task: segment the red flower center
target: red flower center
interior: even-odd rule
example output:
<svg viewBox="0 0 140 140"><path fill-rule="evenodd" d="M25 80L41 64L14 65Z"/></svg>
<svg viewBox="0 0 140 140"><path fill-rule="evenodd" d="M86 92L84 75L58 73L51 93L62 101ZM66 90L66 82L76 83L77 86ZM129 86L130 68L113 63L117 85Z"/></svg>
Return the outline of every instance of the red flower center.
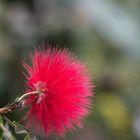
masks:
<svg viewBox="0 0 140 140"><path fill-rule="evenodd" d="M34 85L36 89L36 91L41 92L39 93L44 93L46 90L46 83L44 82L39 81L35 84Z"/></svg>

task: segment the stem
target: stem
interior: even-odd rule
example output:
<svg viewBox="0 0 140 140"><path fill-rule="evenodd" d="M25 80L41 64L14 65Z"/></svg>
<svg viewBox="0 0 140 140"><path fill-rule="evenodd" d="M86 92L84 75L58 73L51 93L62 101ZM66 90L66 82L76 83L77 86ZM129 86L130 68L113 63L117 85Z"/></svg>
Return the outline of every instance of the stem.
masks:
<svg viewBox="0 0 140 140"><path fill-rule="evenodd" d="M3 114L1 114L2 118L10 125L14 128L16 128L16 125L9 119Z"/></svg>
<svg viewBox="0 0 140 140"><path fill-rule="evenodd" d="M16 132L18 130L19 132L18 128L19 129L18 125L14 124L11 120L6 117L5 114L8 114L6 113L11 112L15 110L16 109L21 109L23 107L22 104L25 98L29 96L30 95L37 95L42 94L42 93L38 91L34 91L32 92L28 92L17 98L16 99L13 103L9 104L2 108L0 108L0 116L2 116L2 117L9 125L15 129ZM25 128L23 126L24 131L26 131L26 134L29 134L29 131Z"/></svg>
<svg viewBox="0 0 140 140"><path fill-rule="evenodd" d="M12 127L15 129L15 131L17 134L20 134L21 132L20 131L22 130L22 131L24 131L24 133L29 134L29 130L26 129L26 128L23 127L22 125L22 128L17 125L10 120L9 118L6 117L5 115L1 114L1 116ZM19 129L19 130L18 129ZM17 131L18 130L18 131ZM20 133L19 132L20 132ZM23 133L23 132L22 133Z"/></svg>
<svg viewBox="0 0 140 140"><path fill-rule="evenodd" d="M13 103L9 104L2 108L0 108L0 115L3 114L7 114L5 113L11 112L16 109L19 108L21 108L22 104L22 102L27 96L32 95L37 95L42 94L42 93L38 91L34 91L32 92L28 92L24 94L20 97L16 98L16 99Z"/></svg>
<svg viewBox="0 0 140 140"><path fill-rule="evenodd" d="M24 94L16 100L19 102L23 99L29 95L36 94L40 94L42 93L38 91L34 91L32 92L28 92Z"/></svg>

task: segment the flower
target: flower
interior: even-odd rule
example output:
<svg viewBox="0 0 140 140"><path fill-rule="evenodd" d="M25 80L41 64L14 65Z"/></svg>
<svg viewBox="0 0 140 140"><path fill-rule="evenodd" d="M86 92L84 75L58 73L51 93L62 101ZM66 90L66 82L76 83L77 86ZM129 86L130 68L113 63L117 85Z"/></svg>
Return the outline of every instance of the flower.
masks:
<svg viewBox="0 0 140 140"><path fill-rule="evenodd" d="M66 49L50 48L45 49L35 49L34 53L30 55L31 61L31 65L24 63L23 64L26 70L27 70L26 79L27 92L31 92L35 91L39 94L29 94L27 98L25 98L23 104L29 106L26 114L24 118L26 122L26 126L29 130L33 131L37 134L43 133L46 136L51 135L49 134L55 133L62 136L69 130L73 130L76 126L81 128L83 124L83 119L89 114L91 106L92 86L91 81L86 68L85 65L81 64L79 60L78 60Z"/></svg>

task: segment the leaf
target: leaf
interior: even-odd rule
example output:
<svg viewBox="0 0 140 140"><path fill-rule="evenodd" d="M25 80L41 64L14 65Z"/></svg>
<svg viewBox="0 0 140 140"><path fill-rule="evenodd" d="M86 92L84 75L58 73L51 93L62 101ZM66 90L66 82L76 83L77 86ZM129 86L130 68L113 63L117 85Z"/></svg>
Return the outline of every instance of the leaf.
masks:
<svg viewBox="0 0 140 140"><path fill-rule="evenodd" d="M28 134L28 132L22 125L15 121L13 121L13 122L15 126L15 133L18 134L25 134L23 133Z"/></svg>
<svg viewBox="0 0 140 140"><path fill-rule="evenodd" d="M18 126L22 126L22 125L15 121L13 121L14 124Z"/></svg>
<svg viewBox="0 0 140 140"><path fill-rule="evenodd" d="M0 127L0 140L2 140L3 135L3 131Z"/></svg>
<svg viewBox="0 0 140 140"><path fill-rule="evenodd" d="M3 120L1 116L0 117L0 125L2 123L3 125Z"/></svg>
<svg viewBox="0 0 140 140"><path fill-rule="evenodd" d="M23 133L27 134L28 132L22 127L16 127L15 129L15 133L18 134L25 134Z"/></svg>
<svg viewBox="0 0 140 140"><path fill-rule="evenodd" d="M36 136L35 136L31 134L27 135L26 135L24 139L25 140L37 140Z"/></svg>
<svg viewBox="0 0 140 140"><path fill-rule="evenodd" d="M2 140L3 136L3 131L0 127L0 140ZM3 124L3 120L1 116L0 117L0 124L4 125Z"/></svg>
<svg viewBox="0 0 140 140"><path fill-rule="evenodd" d="M30 140L29 135L26 135L24 138L24 140Z"/></svg>

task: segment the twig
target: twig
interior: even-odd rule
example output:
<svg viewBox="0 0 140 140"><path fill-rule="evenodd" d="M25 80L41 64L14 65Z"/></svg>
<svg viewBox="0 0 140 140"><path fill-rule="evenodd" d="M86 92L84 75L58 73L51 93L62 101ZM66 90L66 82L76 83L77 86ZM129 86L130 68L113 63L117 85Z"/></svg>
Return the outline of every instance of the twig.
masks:
<svg viewBox="0 0 140 140"><path fill-rule="evenodd" d="M41 92L37 91L32 91L34 92L29 92L24 94L20 97L16 98L16 99L13 103L9 104L2 108L0 108L0 115L3 114L7 114L8 112L12 112L14 110L22 107L22 103L24 100L24 99L30 95L36 95L43 94Z"/></svg>
<svg viewBox="0 0 140 140"><path fill-rule="evenodd" d="M13 103L9 104L2 108L0 108L0 117L1 115L3 119L10 125L15 129L15 131L19 129L19 126L14 123L8 118L7 118L5 114L9 113L7 112L12 112L16 109L20 109L24 107L23 104L24 99L28 97L30 95L38 95L42 93L38 91L32 91L34 92L29 92L24 94L20 97L16 98L16 99ZM25 128L23 126L23 128L28 135L29 133L29 131Z"/></svg>
<svg viewBox="0 0 140 140"><path fill-rule="evenodd" d="M1 114L2 118L10 125L14 128L18 127L9 119L3 114Z"/></svg>

